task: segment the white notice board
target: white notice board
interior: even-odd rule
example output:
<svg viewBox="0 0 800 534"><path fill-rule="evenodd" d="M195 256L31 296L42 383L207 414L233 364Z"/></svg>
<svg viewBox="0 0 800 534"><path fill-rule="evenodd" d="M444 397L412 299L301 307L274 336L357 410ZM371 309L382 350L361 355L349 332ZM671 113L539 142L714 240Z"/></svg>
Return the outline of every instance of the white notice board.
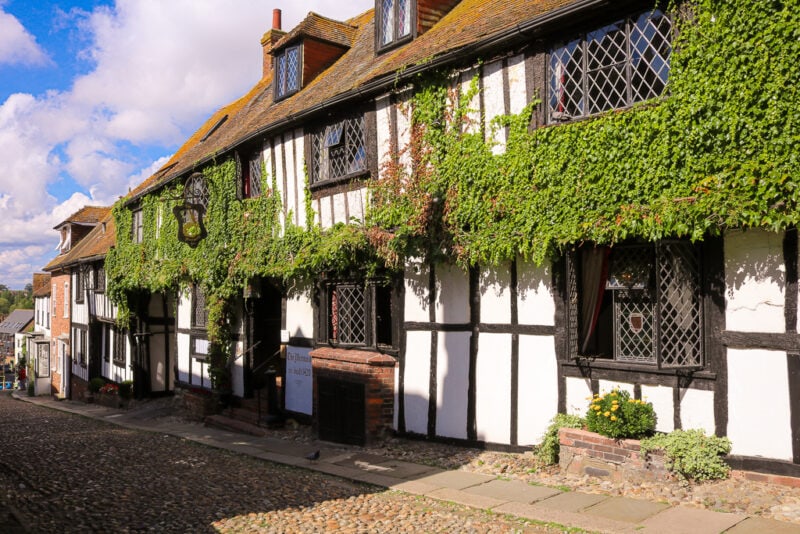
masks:
<svg viewBox="0 0 800 534"><path fill-rule="evenodd" d="M312 411L313 389L312 366L310 348L298 347L289 345L286 349L286 375L285 408L290 411L311 415Z"/></svg>

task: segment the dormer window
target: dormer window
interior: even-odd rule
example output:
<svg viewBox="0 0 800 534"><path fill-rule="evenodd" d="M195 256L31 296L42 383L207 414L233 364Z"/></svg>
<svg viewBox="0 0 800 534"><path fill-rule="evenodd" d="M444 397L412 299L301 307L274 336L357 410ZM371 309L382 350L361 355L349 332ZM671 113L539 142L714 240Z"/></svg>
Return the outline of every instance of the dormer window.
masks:
<svg viewBox="0 0 800 534"><path fill-rule="evenodd" d="M312 134L311 163L311 185L342 179L350 178L367 171L367 157L365 137L365 116L361 114L339 120L319 129Z"/></svg>
<svg viewBox="0 0 800 534"><path fill-rule="evenodd" d="M412 12L415 6L415 0L377 0L376 12L379 13L378 34L378 48L384 48L404 41L412 37Z"/></svg>
<svg viewBox="0 0 800 534"><path fill-rule="evenodd" d="M298 91L301 85L301 73L300 69L301 61L301 45L288 47L275 55L275 99L277 100L288 97Z"/></svg>

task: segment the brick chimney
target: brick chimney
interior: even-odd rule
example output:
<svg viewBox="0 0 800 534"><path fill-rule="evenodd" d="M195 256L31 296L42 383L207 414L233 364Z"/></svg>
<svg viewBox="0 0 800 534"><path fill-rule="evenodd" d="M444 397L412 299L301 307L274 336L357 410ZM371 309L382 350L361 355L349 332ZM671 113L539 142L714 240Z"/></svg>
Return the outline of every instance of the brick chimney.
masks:
<svg viewBox="0 0 800 534"><path fill-rule="evenodd" d="M281 9L273 9L273 19L272 28L263 35L261 42L263 53L263 69L262 80L272 73L273 59L271 53L273 46L287 33L281 30Z"/></svg>

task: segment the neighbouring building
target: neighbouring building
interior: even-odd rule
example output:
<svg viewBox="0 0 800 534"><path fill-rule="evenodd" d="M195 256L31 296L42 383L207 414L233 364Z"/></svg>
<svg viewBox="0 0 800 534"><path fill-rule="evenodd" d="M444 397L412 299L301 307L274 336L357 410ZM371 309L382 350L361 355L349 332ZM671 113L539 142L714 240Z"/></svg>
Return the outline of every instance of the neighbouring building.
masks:
<svg viewBox="0 0 800 534"><path fill-rule="evenodd" d="M24 334L33 329L34 315L34 310L17 309L12 311L0 324L0 361L4 364L15 365L24 354L26 350L24 342Z"/></svg>

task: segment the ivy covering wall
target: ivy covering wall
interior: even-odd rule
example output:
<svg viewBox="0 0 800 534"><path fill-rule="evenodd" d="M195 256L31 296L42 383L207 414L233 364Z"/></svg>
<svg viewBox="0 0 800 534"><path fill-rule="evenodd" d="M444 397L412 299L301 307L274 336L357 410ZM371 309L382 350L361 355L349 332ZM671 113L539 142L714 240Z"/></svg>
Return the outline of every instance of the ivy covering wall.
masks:
<svg viewBox="0 0 800 534"><path fill-rule="evenodd" d="M141 290L159 292L191 282L201 283L209 297L209 336L222 344L229 334L230 315L226 307L253 276L264 276L292 286L298 281L315 279L321 271L369 273L385 268L401 268L404 258L413 255L454 260L463 265L498 262L521 256L540 263L574 242L612 243L631 238L654 240L667 236L687 236L696 240L730 227L782 229L798 224L798 146L800 139L800 7L797 1L699 0L680 6L667 96L625 111L609 113L586 120L528 131L535 100L520 115L501 118L495 126L509 128L505 153L495 155L483 132L464 134L469 102L477 86L454 102L447 73L429 73L414 80L412 142L405 148L414 164L411 172L395 161L385 167L381 180L370 183L372 203L365 225L339 225L324 231L310 224L279 231L280 203L273 178L265 174L264 197L238 200L234 160L225 158L202 169L210 190L210 204L204 219L209 233L195 249L177 240L177 224L171 210L181 193L180 184L141 198L145 221L143 244L131 242L131 208L120 203L113 209L118 231L116 247L106 256L110 295L121 305L122 320L126 321L131 297Z"/></svg>

